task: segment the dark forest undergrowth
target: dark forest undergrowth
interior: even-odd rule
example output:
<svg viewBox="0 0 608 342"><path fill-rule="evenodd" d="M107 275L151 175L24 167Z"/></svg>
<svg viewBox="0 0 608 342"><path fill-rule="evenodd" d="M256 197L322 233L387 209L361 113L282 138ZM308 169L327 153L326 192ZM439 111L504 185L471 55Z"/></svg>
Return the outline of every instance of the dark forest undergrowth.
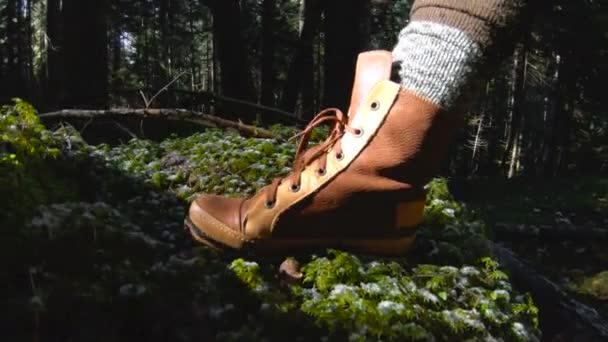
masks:
<svg viewBox="0 0 608 342"><path fill-rule="evenodd" d="M491 340L524 341L540 339L540 330L553 322L538 322L539 312L531 297L515 288L487 249L486 239L500 236L499 222L514 223L518 220L492 220L491 212L504 213L498 200L482 205L478 198L457 202L449 193L447 180L437 179L430 185L424 223L414 249L407 257L390 259L333 250L293 256L302 264L303 282L292 284L279 274L279 264L288 256L268 257L220 255L194 243L182 227L188 200L198 191L232 195L253 193L277 176L288 172L295 146L267 139L244 138L230 131L208 130L185 137L170 137L159 142L137 139L118 145L89 145L72 126L62 125L47 131L38 121L34 109L20 101L0 112L0 211L0 261L0 283L5 284L0 319L5 336L14 341L154 341L349 340L353 341L376 340ZM567 325L549 336L569 336ZM602 268L597 267L583 270L581 279ZM572 280L572 294L580 290Z"/></svg>

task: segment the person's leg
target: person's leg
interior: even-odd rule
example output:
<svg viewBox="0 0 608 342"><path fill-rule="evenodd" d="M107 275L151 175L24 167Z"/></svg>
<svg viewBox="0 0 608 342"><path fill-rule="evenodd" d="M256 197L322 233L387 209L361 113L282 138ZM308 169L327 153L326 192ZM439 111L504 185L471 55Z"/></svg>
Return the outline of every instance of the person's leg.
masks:
<svg viewBox="0 0 608 342"><path fill-rule="evenodd" d="M385 51L365 52L359 56L348 119L338 110L323 111L304 131L292 173L287 177L278 179L252 198L227 198L219 196L199 196L191 205L187 225L194 238L209 245L239 249L250 248L262 251L276 251L327 247L356 249L360 251L391 254L400 254L407 250L414 239L416 225L421 221L425 200L424 186L437 171L453 134L461 120L464 106L461 100L476 73L486 65L497 62L497 47L509 48L512 30L526 7L522 1L480 0L476 1L418 0L414 5L411 22L402 32L393 54L401 67L401 83L390 82L393 55ZM327 141L304 153L312 128L325 121L335 122Z"/></svg>
<svg viewBox="0 0 608 342"><path fill-rule="evenodd" d="M403 87L443 108L450 109L467 89L474 78L479 77L482 70L486 71L500 62L502 58L510 53L516 41L519 32L525 26L522 22L531 12L532 1L516 0L418 0L413 4L409 24L401 31L398 42L393 50L394 61L400 66L400 81Z"/></svg>

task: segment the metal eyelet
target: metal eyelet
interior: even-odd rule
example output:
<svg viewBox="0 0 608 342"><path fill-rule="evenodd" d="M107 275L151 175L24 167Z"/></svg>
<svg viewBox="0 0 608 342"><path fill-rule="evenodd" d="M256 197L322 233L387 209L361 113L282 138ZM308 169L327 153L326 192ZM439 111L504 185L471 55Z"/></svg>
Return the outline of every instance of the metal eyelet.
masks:
<svg viewBox="0 0 608 342"><path fill-rule="evenodd" d="M297 193L301 188L300 184L291 184L290 189L292 192Z"/></svg>
<svg viewBox="0 0 608 342"><path fill-rule="evenodd" d="M375 111L379 109L380 107L380 102L376 100L377 101L373 101L370 106L371 110Z"/></svg>
<svg viewBox="0 0 608 342"><path fill-rule="evenodd" d="M276 201L266 201L265 204L265 208L270 209L274 208L274 207L276 203Z"/></svg>
<svg viewBox="0 0 608 342"><path fill-rule="evenodd" d="M321 168L316 171L317 175L323 177L321 176L325 176L327 171L326 170L325 168Z"/></svg>
<svg viewBox="0 0 608 342"><path fill-rule="evenodd" d="M365 131L361 128L356 128L353 133L355 137L358 137L356 138L363 136L364 132Z"/></svg>
<svg viewBox="0 0 608 342"><path fill-rule="evenodd" d="M336 160L340 161L344 159L344 155L343 152L339 152L341 153L336 153L335 156Z"/></svg>

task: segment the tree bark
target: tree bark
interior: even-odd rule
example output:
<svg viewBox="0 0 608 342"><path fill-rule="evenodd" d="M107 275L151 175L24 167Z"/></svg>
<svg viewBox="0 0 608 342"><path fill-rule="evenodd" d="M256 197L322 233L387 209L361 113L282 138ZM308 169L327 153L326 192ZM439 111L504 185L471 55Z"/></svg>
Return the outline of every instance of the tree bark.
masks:
<svg viewBox="0 0 608 342"><path fill-rule="evenodd" d="M122 66L123 58L123 46L121 38L122 29L119 25L118 27L114 27L109 31L110 36L111 52L109 55L111 56L111 62L110 67L111 72L110 77L111 81L110 86L110 91L114 93L118 90L124 87L123 80L120 76L120 70Z"/></svg>
<svg viewBox="0 0 608 342"><path fill-rule="evenodd" d="M525 105L525 77L526 73L527 39L526 37L521 44L516 50L514 58L514 63L512 71L512 84L510 104L510 123L508 133L507 144L502 162L504 170L508 159L509 163L507 178L512 178L516 174L519 157L519 144L521 137L522 112Z"/></svg>
<svg viewBox="0 0 608 342"><path fill-rule="evenodd" d="M24 63L24 44L22 34L23 17L21 19L21 9L23 5L22 0L8 0L5 7L6 27L6 39L5 43L6 49L6 74L2 81L2 95L9 99L16 96L24 97L26 88L26 81Z"/></svg>
<svg viewBox="0 0 608 342"><path fill-rule="evenodd" d="M46 17L46 31L47 35L46 54L46 59L44 81L44 91L45 97L44 102L47 109L53 110L60 107L59 99L63 98L63 90L64 76L63 71L64 67L63 52L62 22L61 17L62 13L61 8L61 0L47 0Z"/></svg>
<svg viewBox="0 0 608 342"><path fill-rule="evenodd" d="M22 54L25 55L24 71L24 75L26 78L26 93L34 103L38 103L39 98L38 94L36 81L34 75L34 48L33 43L32 11L33 9L32 4L33 0L27 0L25 20L25 26L26 30L25 35L26 39L23 42L23 50Z"/></svg>
<svg viewBox="0 0 608 342"><path fill-rule="evenodd" d="M108 69L106 16L107 0L63 0L63 35L64 41L63 49L65 61L64 73L65 77L65 96L62 107L105 108L108 104Z"/></svg>
<svg viewBox="0 0 608 342"><path fill-rule="evenodd" d="M318 0L303 0L300 16L301 27L299 39L296 47L296 51L291 61L288 72L287 81L284 88L280 107L287 111L295 111L298 97L301 93L303 119L310 119L314 113L314 99L316 95L315 90L314 77L315 73L314 68L314 39L318 30L321 18L321 2Z"/></svg>
<svg viewBox="0 0 608 342"><path fill-rule="evenodd" d="M557 67L553 85L552 96L551 95L552 103L549 110L549 115L546 126L545 139L543 150L543 174L548 177L557 175L561 171L565 169L567 165L567 156L570 131L570 124L573 108L573 101L571 97L576 93L576 78L573 68L569 63L572 63L570 58L564 54L556 54L556 61Z"/></svg>
<svg viewBox="0 0 608 342"><path fill-rule="evenodd" d="M215 39L220 72L220 87L222 95L252 102L256 101L255 90L250 72L251 69L247 58L248 54L241 30L241 12L240 5L238 0L209 0L204 2L208 5L213 15L213 31ZM231 103L218 103L219 111L224 116L236 119L235 113L245 113L240 118L250 122L254 120L256 116L252 113L248 115L246 111L240 111L238 105Z"/></svg>
<svg viewBox="0 0 608 342"><path fill-rule="evenodd" d="M171 75L169 73L170 68L163 69L162 66L163 64L168 66L170 62L169 49L170 44L171 34L169 26L169 9L171 0L160 0L159 12L158 16L160 29L160 38L161 46L158 47L160 51L160 60L158 61L156 66L160 81L161 82L155 86L158 87L162 83L166 83L171 79Z"/></svg>
<svg viewBox="0 0 608 342"><path fill-rule="evenodd" d="M557 151L555 137L556 136L554 132L558 123L558 108L560 107L561 99L559 89L561 62L561 58L557 53L555 56L555 72L552 78L552 83L551 90L548 95L545 104L544 131L544 135L542 153L542 174L545 176L552 176L554 171L554 162Z"/></svg>
<svg viewBox="0 0 608 342"><path fill-rule="evenodd" d="M346 112L350 97L353 82L357 56L360 51L366 46L362 23L367 23L367 17L371 14L365 11L370 0L335 0L324 2L325 8L324 26L325 40L324 92L323 99L324 107L337 107Z"/></svg>
<svg viewBox="0 0 608 342"><path fill-rule="evenodd" d="M197 57L195 42L196 44L196 35L194 21L195 17L194 12L194 0L189 0L188 5L188 22L189 30L191 35L190 44L190 58L189 58L191 77L190 88L193 92L195 89L195 85L200 84L200 75L196 63L196 59L201 57Z"/></svg>
<svg viewBox="0 0 608 342"><path fill-rule="evenodd" d="M262 55L261 78L261 104L268 106L275 106L274 89L274 83L275 77L274 72L275 48L274 44L275 16L275 7L276 5L274 0L263 0L262 29Z"/></svg>

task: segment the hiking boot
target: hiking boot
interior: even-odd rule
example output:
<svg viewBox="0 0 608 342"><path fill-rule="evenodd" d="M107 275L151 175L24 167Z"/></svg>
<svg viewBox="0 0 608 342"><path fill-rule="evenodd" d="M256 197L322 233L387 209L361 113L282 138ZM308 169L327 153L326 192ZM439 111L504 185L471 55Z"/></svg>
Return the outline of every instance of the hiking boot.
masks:
<svg viewBox="0 0 608 342"><path fill-rule="evenodd" d="M460 116L442 110L435 105L409 92L390 80L393 56L388 51L374 51L359 54L349 113L345 115L337 108L326 109L319 113L302 133L297 149L292 173L273 182L251 198L231 198L201 194L191 205L186 225L196 240L215 247L271 253L324 248L340 248L375 254L398 255L405 253L415 240L416 228L422 219L425 202L424 186L438 170ZM306 151L313 127L325 123L334 123L327 140Z"/></svg>

